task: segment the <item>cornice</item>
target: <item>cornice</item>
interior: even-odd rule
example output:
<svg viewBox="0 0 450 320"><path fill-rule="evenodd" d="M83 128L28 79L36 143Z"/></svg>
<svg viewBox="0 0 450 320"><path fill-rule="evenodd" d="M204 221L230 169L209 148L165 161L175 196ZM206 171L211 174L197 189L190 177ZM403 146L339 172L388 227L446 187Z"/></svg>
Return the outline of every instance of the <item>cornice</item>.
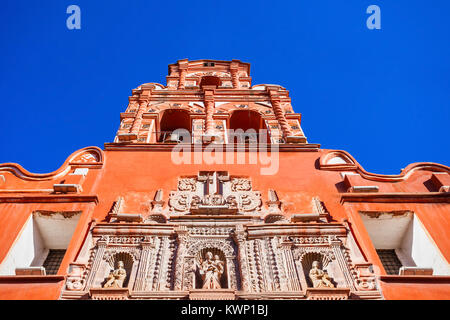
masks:
<svg viewBox="0 0 450 320"><path fill-rule="evenodd" d="M0 195L0 203L89 203L93 203L98 204L99 201L97 195L33 195L11 196L5 195L7 196Z"/></svg>
<svg viewBox="0 0 450 320"><path fill-rule="evenodd" d="M424 193L347 193L341 195L341 203L352 202L360 202L383 203L450 203L450 193L440 192L428 192Z"/></svg>
<svg viewBox="0 0 450 320"><path fill-rule="evenodd" d="M293 236L304 236L308 237L317 236L325 236L329 235L344 236L347 234L347 230L344 224L338 223L300 223L280 224L263 224L247 225L248 238L257 238L263 236L288 235Z"/></svg>
<svg viewBox="0 0 450 320"><path fill-rule="evenodd" d="M145 143L139 144L141 143L105 143L104 145L105 151L172 151L176 146L184 148L189 148L190 146L192 152L204 151L207 147L212 149L211 145L203 145L199 146L192 144L179 144L175 143L171 144L167 143ZM273 148L278 149L273 151L281 152L318 152L320 149L320 144L313 144L307 143L305 144L280 144ZM217 148L223 145L223 152L230 152L243 151L247 152L252 151L258 151L258 149L254 150L249 148L249 145L235 145L232 150L227 150L228 144L216 144ZM266 144L266 151L270 153L272 144Z"/></svg>
<svg viewBox="0 0 450 320"><path fill-rule="evenodd" d="M169 236L175 234L175 226L168 224L156 224L134 223L98 223L93 230L93 235L96 236L108 235L115 236L133 235L138 236L154 236L158 235L163 236Z"/></svg>
<svg viewBox="0 0 450 320"><path fill-rule="evenodd" d="M33 276L18 276L12 275L14 276L0 276L0 282L1 284L12 283L55 283L63 281L67 278L63 275L49 275L43 276L39 275Z"/></svg>
<svg viewBox="0 0 450 320"><path fill-rule="evenodd" d="M388 283L429 283L446 284L450 284L450 276L420 276L422 275L415 276L411 276L389 275L381 275L380 277L379 275L379 280Z"/></svg>

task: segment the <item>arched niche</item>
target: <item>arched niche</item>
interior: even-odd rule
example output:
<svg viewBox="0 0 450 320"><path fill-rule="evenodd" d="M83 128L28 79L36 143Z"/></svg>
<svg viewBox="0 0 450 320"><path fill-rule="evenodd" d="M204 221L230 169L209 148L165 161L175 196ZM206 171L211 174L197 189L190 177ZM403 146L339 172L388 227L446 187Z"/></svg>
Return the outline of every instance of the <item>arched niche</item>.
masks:
<svg viewBox="0 0 450 320"><path fill-rule="evenodd" d="M319 263L319 269L321 269L324 271L328 272L327 268L329 264L331 261L327 256L326 258L323 254L316 252L308 252L301 256L300 261L303 271L307 286L311 288L313 287L313 284L309 276L309 273L312 268L312 265L314 261L318 261Z"/></svg>
<svg viewBox="0 0 450 320"><path fill-rule="evenodd" d="M197 254L196 259L201 263L206 260L206 256L208 252L212 252L211 253L215 261L217 257L222 263L223 261L224 270L220 280L221 288L224 289L229 289L228 278L228 274L227 269L229 268L226 264L227 261L225 253L221 249L213 247L211 248L207 247L200 250ZM203 285L202 279L199 273L197 271L196 274L195 289L201 289Z"/></svg>
<svg viewBox="0 0 450 320"><path fill-rule="evenodd" d="M246 110L235 110L233 111L229 120L229 126L231 130L234 130L234 132L239 132L240 129L247 133L251 133L250 135L257 137L259 142L262 138L259 136L260 130L264 130L264 132L268 132L265 124L260 113L256 111L252 110L244 109ZM249 135L246 135L245 141L246 143L249 139L247 138ZM235 143L238 140L235 138Z"/></svg>
<svg viewBox="0 0 450 320"><path fill-rule="evenodd" d="M337 288L341 288L348 287L349 285L346 280L344 274L345 271L341 269L342 266L338 262L332 250L324 248L317 249L317 248L308 247L306 248L301 248L297 249L295 254L296 258L296 263L299 273L301 284L303 288L312 288L313 286L311 279L309 277L309 273L312 268L313 261L319 261L319 268L327 273L331 279L331 283Z"/></svg>
<svg viewBox="0 0 450 320"><path fill-rule="evenodd" d="M162 113L160 124L160 131L158 135L158 141L163 142L177 142L181 139L173 136L172 132L178 129L184 129L191 133L191 119L188 111L183 109L165 109Z"/></svg>
<svg viewBox="0 0 450 320"><path fill-rule="evenodd" d="M221 280L222 288L239 290L240 286L239 269L236 259L236 248L230 241L222 239L212 240L203 239L194 241L188 245L183 258L180 261L181 265L177 265L176 268L182 270L180 274L183 274L183 283L182 285L184 290L201 289L202 286L198 280L198 274L196 270L196 264L200 264L200 259L204 259L207 252L211 252L214 256L218 255L220 260L224 261L224 273ZM226 280L226 284L222 282Z"/></svg>
<svg viewBox="0 0 450 320"><path fill-rule="evenodd" d="M124 269L126 270L126 277L123 283L123 288L132 287L136 274L136 270L137 266L136 257L131 253L124 250L112 250L107 252L103 258L103 262L98 270L94 287L103 287L107 281L107 279L111 271L117 270L119 261L122 261L124 265Z"/></svg>

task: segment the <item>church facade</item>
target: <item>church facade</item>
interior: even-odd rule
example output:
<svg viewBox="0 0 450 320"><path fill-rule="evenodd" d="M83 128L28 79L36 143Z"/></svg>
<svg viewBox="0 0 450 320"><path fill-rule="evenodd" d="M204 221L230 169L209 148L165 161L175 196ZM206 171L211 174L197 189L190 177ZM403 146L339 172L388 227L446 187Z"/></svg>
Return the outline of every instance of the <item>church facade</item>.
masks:
<svg viewBox="0 0 450 320"><path fill-rule="evenodd" d="M126 111L120 114L120 125L113 143L105 143L104 148L88 147L74 152L57 171L47 174L33 174L16 164L0 164L0 299L190 299L194 300L299 299L322 300L373 299L450 299L450 216L450 168L436 163L413 163L396 175L382 175L368 172L346 151L322 149L319 144L309 143L301 127L301 115L294 112L288 90L278 85L253 85L249 65L240 61L181 60L169 66L167 84L146 83L133 90Z"/></svg>

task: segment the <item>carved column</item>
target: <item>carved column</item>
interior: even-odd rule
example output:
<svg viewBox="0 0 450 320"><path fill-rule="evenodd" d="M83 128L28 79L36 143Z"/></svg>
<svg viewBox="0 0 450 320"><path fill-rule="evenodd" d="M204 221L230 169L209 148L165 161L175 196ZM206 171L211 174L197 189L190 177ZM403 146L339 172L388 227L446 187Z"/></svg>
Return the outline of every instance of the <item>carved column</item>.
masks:
<svg viewBox="0 0 450 320"><path fill-rule="evenodd" d="M347 264L344 256L341 249L341 241L340 241L336 239L335 240L331 239L333 240L330 240L330 244L337 262L338 262L339 266L343 273L348 287L353 291L357 290L354 283L352 275L350 273L349 268Z"/></svg>
<svg viewBox="0 0 450 320"><path fill-rule="evenodd" d="M239 264L238 262L240 272L242 287L242 291L252 292L251 287L249 281L249 277L250 275L248 271L247 259L246 244L246 239L245 232L242 226L238 226L233 234L236 242L238 246L239 260Z"/></svg>
<svg viewBox="0 0 450 320"><path fill-rule="evenodd" d="M278 97L274 91L270 91L270 96L273 109L276 118L281 127L283 134L285 138L293 135L292 131L288 123L281 106L281 101L280 97Z"/></svg>
<svg viewBox="0 0 450 320"><path fill-rule="evenodd" d="M237 63L235 66L232 62L230 69L232 81L233 88L235 89L239 89L240 87L240 83L238 73L238 67Z"/></svg>
<svg viewBox="0 0 450 320"><path fill-rule="evenodd" d="M142 117L143 115L146 111L148 106L148 102L146 101L141 101L143 100L139 101L139 109L134 120L132 127L130 131L137 136L139 132L142 122Z"/></svg>
<svg viewBox="0 0 450 320"><path fill-rule="evenodd" d="M185 83L187 70L185 69L180 69L180 73L178 85L178 90L185 89Z"/></svg>
<svg viewBox="0 0 450 320"><path fill-rule="evenodd" d="M103 237L97 241L97 248L93 262L91 267L89 276L86 282L86 289L90 289L94 283L96 274L98 270L103 259L104 254L108 243L108 239Z"/></svg>
<svg viewBox="0 0 450 320"><path fill-rule="evenodd" d="M214 132L214 120L213 118L215 106L214 95L214 90L205 90L204 97L205 111L206 115L205 124L205 133L208 135L212 135Z"/></svg>
<svg viewBox="0 0 450 320"><path fill-rule="evenodd" d="M292 244L288 243L282 243L281 246L281 251L282 249L286 269L287 277L289 280L288 285L290 290L293 291L301 291L301 286L299 282L298 276L296 271L296 267L294 262L294 258L292 252Z"/></svg>
<svg viewBox="0 0 450 320"><path fill-rule="evenodd" d="M177 290L182 290L184 267L184 256L186 252L187 246L188 232L186 227L180 227L177 231L177 236L178 246L176 256L175 274L175 278L174 289Z"/></svg>
<svg viewBox="0 0 450 320"><path fill-rule="evenodd" d="M186 76L188 68L188 59L183 59L185 60L179 60L178 63L179 76L178 87L179 91L181 89L185 89L185 84Z"/></svg>
<svg viewBox="0 0 450 320"><path fill-rule="evenodd" d="M228 288L230 289L237 290L237 276L234 271L234 257L226 257L226 266L228 270Z"/></svg>
<svg viewBox="0 0 450 320"><path fill-rule="evenodd" d="M145 288L145 283L147 275L147 272L150 260L151 252L152 247L153 249L153 241L152 243L151 238L149 239L145 239L141 244L142 247L140 261L134 288L135 291L143 291Z"/></svg>

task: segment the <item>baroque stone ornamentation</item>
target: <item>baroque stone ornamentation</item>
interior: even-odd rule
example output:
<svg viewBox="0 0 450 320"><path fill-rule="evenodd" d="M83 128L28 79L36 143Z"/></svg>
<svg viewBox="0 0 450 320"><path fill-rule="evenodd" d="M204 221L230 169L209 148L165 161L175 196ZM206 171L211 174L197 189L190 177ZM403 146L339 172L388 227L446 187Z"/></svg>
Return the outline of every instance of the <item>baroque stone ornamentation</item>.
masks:
<svg viewBox="0 0 450 320"><path fill-rule="evenodd" d="M181 191L190 191L195 192L196 190L196 182L197 182L195 178L183 178L179 180L178 185L178 190Z"/></svg>
<svg viewBox="0 0 450 320"><path fill-rule="evenodd" d="M231 189L233 192L246 191L250 191L252 188L250 180L243 178L233 178L231 181Z"/></svg>
<svg viewBox="0 0 450 320"><path fill-rule="evenodd" d="M69 267L69 274L67 278L66 287L67 290L73 291L77 291L82 290L85 284L85 279L87 274L86 271L86 266L83 264L71 264Z"/></svg>
<svg viewBox="0 0 450 320"><path fill-rule="evenodd" d="M265 215L235 215L245 212L246 199L251 198L250 203L260 203L259 193L251 190L251 182L241 177L231 177L225 172L200 172L195 179L195 190L193 181L183 182L181 189L196 191L174 191L193 201L185 203L191 208L174 219L169 215L163 223L157 223L148 217L143 223L123 224L119 221L105 223L94 228L94 236L87 261L71 264L71 272L66 281L65 297L81 296L87 292L92 299L112 299L117 296L128 299L157 297L176 298L188 297L194 299L207 296L206 292L210 291L214 297L222 297L221 293L231 299L237 295L244 299L253 297L293 297L300 299L346 299L352 296L375 298L379 297L377 282L368 263L353 263L354 255L346 245L348 241L344 224L312 223L295 223L283 218L282 212L277 210ZM316 200L311 200L321 216L327 214L322 204ZM269 202L278 207L280 201L274 192L269 192ZM220 220L212 220L203 214L218 214L229 213ZM128 290L120 293L114 291L122 288ZM168 202L180 200L172 197Z"/></svg>
<svg viewBox="0 0 450 320"><path fill-rule="evenodd" d="M186 178L180 179L178 186L178 190L170 192L169 199L169 206L171 214L200 214L204 213L211 214L219 214L226 213L231 214L236 213L251 213L260 211L262 203L260 191L252 191L250 180L245 178L235 178L231 177L225 172L200 172L197 178Z"/></svg>
<svg viewBox="0 0 450 320"><path fill-rule="evenodd" d="M118 264L118 268L110 272L110 273L104 286L104 288L122 288L123 286L124 281L127 275L125 268L124 270L124 265L123 261L119 261Z"/></svg>
<svg viewBox="0 0 450 320"><path fill-rule="evenodd" d="M319 263L318 261L314 261L311 269L309 272L309 277L313 284L314 289L315 288L321 288L323 287L334 288L334 286L328 274L324 271L319 268Z"/></svg>
<svg viewBox="0 0 450 320"><path fill-rule="evenodd" d="M202 278L203 285L202 289L218 289L222 288L220 281L222 276L224 272L224 261L220 260L219 254L214 256L209 250L206 254L204 261L199 261L197 265L200 274Z"/></svg>

